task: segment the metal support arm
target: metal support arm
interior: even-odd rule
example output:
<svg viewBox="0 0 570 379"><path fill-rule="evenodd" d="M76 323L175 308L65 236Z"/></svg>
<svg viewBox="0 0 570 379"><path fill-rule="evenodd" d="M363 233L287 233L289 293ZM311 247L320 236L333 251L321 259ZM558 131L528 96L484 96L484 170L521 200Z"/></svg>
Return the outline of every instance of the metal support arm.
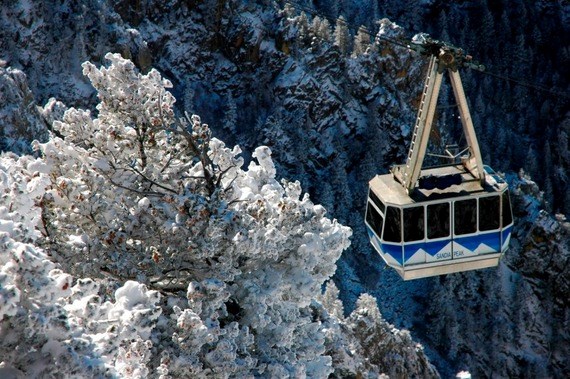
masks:
<svg viewBox="0 0 570 379"><path fill-rule="evenodd" d="M468 157L462 162L466 169L478 180L484 181L484 173L481 155L460 77L454 55L442 50L439 55L431 55L428 70L414 129L406 163L395 167L391 170L395 177L404 187L408 194L412 193L420 176L423 163L426 152L442 81L444 71L448 71L459 110L464 133L468 144Z"/></svg>
<svg viewBox="0 0 570 379"><path fill-rule="evenodd" d="M482 182L485 180L485 176L480 149L476 136L475 131L460 77L459 72L448 69L454 93L455 98L457 102L460 114L461 121L463 128L464 134L466 138L469 150L469 154L465 161L462 162L466 169L476 178Z"/></svg>

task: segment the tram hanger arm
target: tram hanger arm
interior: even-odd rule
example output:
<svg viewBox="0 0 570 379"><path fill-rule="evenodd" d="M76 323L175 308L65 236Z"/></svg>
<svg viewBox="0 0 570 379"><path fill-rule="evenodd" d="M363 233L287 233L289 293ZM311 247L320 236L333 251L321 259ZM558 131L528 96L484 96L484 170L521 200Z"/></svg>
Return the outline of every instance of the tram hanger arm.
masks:
<svg viewBox="0 0 570 379"><path fill-rule="evenodd" d="M464 65L464 58L462 50L442 44L435 44L436 41L429 45L429 49L422 50L422 53L430 56L429 66L414 129L406 163L402 165L395 166L392 170L395 177L404 187L408 195L412 193L420 176L422 167L426 152L442 81L443 71L448 71L454 94L459 110L464 133L467 141L469 154L462 162L465 168L477 179L483 182L485 177L479 145L476 136L459 73L458 68ZM434 47L440 48L436 54Z"/></svg>

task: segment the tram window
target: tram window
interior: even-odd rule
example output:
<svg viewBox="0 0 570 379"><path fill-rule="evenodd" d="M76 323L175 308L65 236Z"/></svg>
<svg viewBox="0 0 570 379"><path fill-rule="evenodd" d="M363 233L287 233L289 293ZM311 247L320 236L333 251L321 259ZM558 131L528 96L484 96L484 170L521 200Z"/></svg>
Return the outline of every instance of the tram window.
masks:
<svg viewBox="0 0 570 379"><path fill-rule="evenodd" d="M374 192L370 189L369 193L369 197L378 208L384 215L385 212L385 206L383 202L378 198Z"/></svg>
<svg viewBox="0 0 570 379"><path fill-rule="evenodd" d="M383 239L389 242L401 242L401 217L400 219L401 210L398 208L388 206L387 208Z"/></svg>
<svg viewBox="0 0 570 379"><path fill-rule="evenodd" d="M475 233L477 230L477 203L476 199L468 199L466 200L460 200L454 202L454 231L455 235L459 235L471 233Z"/></svg>
<svg viewBox="0 0 570 379"><path fill-rule="evenodd" d="M502 198L502 206L503 222L503 226L506 226L512 223L513 221L511 210L510 197L508 191L507 191L503 193Z"/></svg>
<svg viewBox="0 0 570 379"><path fill-rule="evenodd" d="M449 203L443 203L439 204L432 204L427 206L427 237L431 239L436 238L448 237L450 233L450 207Z"/></svg>
<svg viewBox="0 0 570 379"><path fill-rule="evenodd" d="M383 221L383 217L381 215L376 209L369 201L368 204L366 215L366 221L374 231L379 238L381 235Z"/></svg>
<svg viewBox="0 0 570 379"><path fill-rule="evenodd" d="M492 196L490 197L483 197L479 198L479 230L482 231L494 230L500 227L500 196Z"/></svg>
<svg viewBox="0 0 570 379"><path fill-rule="evenodd" d="M417 206L419 207L405 208L403 214L404 230L404 242L415 241L424 239L424 206Z"/></svg>

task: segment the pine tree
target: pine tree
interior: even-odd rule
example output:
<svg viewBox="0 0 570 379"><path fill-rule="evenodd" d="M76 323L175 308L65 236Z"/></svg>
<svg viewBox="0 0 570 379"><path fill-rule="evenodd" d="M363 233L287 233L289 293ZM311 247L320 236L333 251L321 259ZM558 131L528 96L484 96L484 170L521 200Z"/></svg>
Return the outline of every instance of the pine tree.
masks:
<svg viewBox="0 0 570 379"><path fill-rule="evenodd" d="M429 363L423 352L421 345L413 344L410 334L407 330L398 330L384 320L378 308L376 299L367 294L362 294L357 301L356 309L352 312L347 321L364 354L367 358L367 364L378 365L375 369L392 377L404 377L413 372L419 373L420 377L435 378L439 376L433 367Z"/></svg>
<svg viewBox="0 0 570 379"><path fill-rule="evenodd" d="M546 208L548 211L552 211L552 206L554 198L554 185L552 177L552 173L554 172L554 168L552 151L550 143L546 140L544 147L543 166L544 172L548 174L544 176L543 189L544 193L544 197L546 204Z"/></svg>
<svg viewBox="0 0 570 379"><path fill-rule="evenodd" d="M367 28L363 25L359 27L359 28L354 40L352 56L355 57L366 53L370 46L371 37L369 32Z"/></svg>
<svg viewBox="0 0 570 379"><path fill-rule="evenodd" d="M296 12L296 10L293 5L287 2L286 2L284 6L283 13L284 11L285 16L289 18L293 18L295 16Z"/></svg>
<svg viewBox="0 0 570 379"><path fill-rule="evenodd" d="M301 41L302 46L308 45L311 41L311 35L310 30L309 21L305 12L301 12L301 14L295 19L295 24L298 30L298 34L297 34L299 41Z"/></svg>
<svg viewBox="0 0 570 379"><path fill-rule="evenodd" d="M342 301L339 298L340 291L339 291L334 282L331 280L327 282L325 291L321 298L321 302L324 308L332 315L340 320L344 319L344 313Z"/></svg>
<svg viewBox="0 0 570 379"><path fill-rule="evenodd" d="M311 29L314 36L316 38L319 40L318 43L327 42L331 42L332 38L329 21L325 18L320 18L319 16L315 16L311 25Z"/></svg>
<svg viewBox="0 0 570 379"><path fill-rule="evenodd" d="M334 33L334 43L338 48L342 55L347 55L350 50L350 38L349 33L348 26L344 17L340 16L337 20Z"/></svg>
<svg viewBox="0 0 570 379"><path fill-rule="evenodd" d="M331 28L329 21L325 18L326 19L322 19L318 33L319 37L325 41L327 42L331 42L332 41L332 37Z"/></svg>
<svg viewBox="0 0 570 379"><path fill-rule="evenodd" d="M486 57L490 56L496 45L494 41L497 37L494 25L494 19L492 14L490 10L486 7L483 12L483 15L479 29L479 42L484 52L484 56Z"/></svg>

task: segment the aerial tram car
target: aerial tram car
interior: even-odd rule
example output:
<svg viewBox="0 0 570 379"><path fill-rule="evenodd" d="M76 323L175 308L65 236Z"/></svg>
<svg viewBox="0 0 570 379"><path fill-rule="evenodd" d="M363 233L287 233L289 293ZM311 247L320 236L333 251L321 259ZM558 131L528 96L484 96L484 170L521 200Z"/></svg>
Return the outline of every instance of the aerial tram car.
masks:
<svg viewBox="0 0 570 379"><path fill-rule="evenodd" d="M488 166L484 165L468 107L459 72L460 67L480 68L460 49L422 35L415 38L412 48L429 57L428 71L408 154L405 164L393 166L389 174L375 176L369 183L369 189L365 221L371 244L389 266L395 269L404 280L408 280L486 268L497 266L502 255L508 248L513 224L513 220L507 183ZM447 151L452 162L444 165L426 168L422 168L443 76L447 70L459 111L467 146L460 154L454 155Z"/></svg>

